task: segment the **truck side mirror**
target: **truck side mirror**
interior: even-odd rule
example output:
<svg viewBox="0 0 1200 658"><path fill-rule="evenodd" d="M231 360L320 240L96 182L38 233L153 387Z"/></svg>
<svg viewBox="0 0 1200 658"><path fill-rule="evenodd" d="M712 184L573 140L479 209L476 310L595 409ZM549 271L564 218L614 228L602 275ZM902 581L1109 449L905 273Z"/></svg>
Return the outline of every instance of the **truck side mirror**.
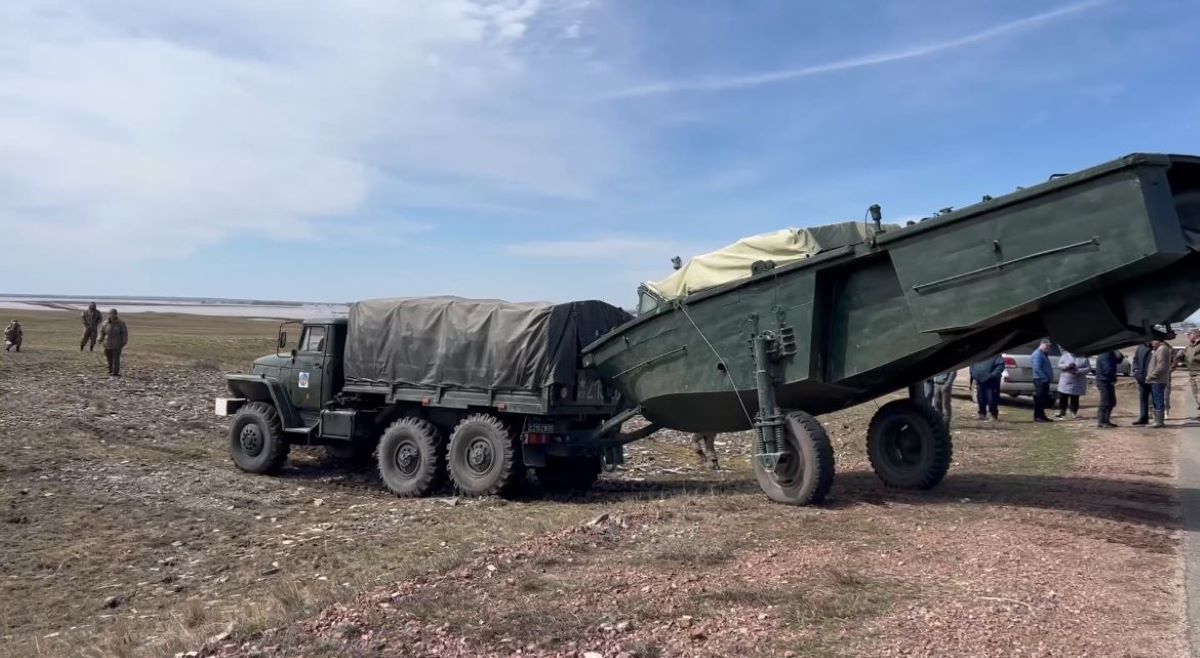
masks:
<svg viewBox="0 0 1200 658"><path fill-rule="evenodd" d="M278 337L278 341L277 346L279 350L285 347L287 343L287 331L281 331Z"/></svg>

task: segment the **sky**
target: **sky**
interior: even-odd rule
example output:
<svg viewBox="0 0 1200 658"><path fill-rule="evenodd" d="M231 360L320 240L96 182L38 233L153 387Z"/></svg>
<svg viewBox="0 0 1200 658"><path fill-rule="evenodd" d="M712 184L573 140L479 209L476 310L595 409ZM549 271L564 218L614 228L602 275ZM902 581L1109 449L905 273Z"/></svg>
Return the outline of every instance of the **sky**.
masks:
<svg viewBox="0 0 1200 658"><path fill-rule="evenodd" d="M862 218L868 205L880 203L889 221L920 217L1138 151L1200 153L1200 15L1193 0L851 0L839 3L793 0L654 2L639 0L214 0L177 4L156 0L6 0L0 4L0 293L203 296L318 301L447 294L516 300L601 299L632 307L638 282L667 276L672 256L691 257L759 232Z"/></svg>

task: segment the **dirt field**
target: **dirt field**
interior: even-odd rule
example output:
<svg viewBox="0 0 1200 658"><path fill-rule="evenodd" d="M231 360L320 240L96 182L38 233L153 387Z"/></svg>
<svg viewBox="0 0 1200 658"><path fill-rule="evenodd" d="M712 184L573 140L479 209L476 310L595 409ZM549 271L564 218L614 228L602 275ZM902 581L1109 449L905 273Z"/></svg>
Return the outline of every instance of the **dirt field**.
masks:
<svg viewBox="0 0 1200 658"><path fill-rule="evenodd" d="M1028 406L1005 406L1000 424L975 422L965 399L955 411L955 464L941 488L918 494L885 490L868 470L862 445L873 404L821 418L836 442L839 476L828 506L792 509L767 502L752 483L746 435L721 436L722 472L698 468L684 437L669 433L630 447L627 469L604 476L596 491L583 499L467 500L449 496L413 501L389 497L368 473L347 473L326 463L321 453L298 450L281 478L238 473L227 458L225 423L211 415L211 398L222 391L221 368L245 368L252 357L272 350L272 323L212 318L131 316L125 379L107 379L100 353L78 353L75 316L25 313L26 351L0 358L0 656L156 656L173 654L243 656L627 656L1184 656L1178 503L1174 483L1174 447L1181 429L1096 431L1084 420L1034 426ZM1084 417L1093 418L1094 397L1085 400Z"/></svg>

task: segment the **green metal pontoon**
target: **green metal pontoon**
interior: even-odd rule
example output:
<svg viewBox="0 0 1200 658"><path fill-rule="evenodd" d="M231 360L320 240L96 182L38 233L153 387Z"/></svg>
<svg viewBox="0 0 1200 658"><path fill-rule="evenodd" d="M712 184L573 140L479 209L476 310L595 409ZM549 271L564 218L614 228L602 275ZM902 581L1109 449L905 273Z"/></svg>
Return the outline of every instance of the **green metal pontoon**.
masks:
<svg viewBox="0 0 1200 658"><path fill-rule="evenodd" d="M653 426L714 433L756 428L755 471L766 494L783 503L804 504L824 499L833 480L833 458L828 438L815 416L874 399L946 370L1047 335L1074 353L1093 354L1165 335L1200 304L1200 156L1136 154L895 230L877 224L861 241L832 248L792 263L757 262L746 278L671 299L651 297L639 316L586 348L586 363L612 382ZM927 489L941 481L951 461L949 430L930 407L910 398L886 403L872 419L867 448L875 471L890 486Z"/></svg>

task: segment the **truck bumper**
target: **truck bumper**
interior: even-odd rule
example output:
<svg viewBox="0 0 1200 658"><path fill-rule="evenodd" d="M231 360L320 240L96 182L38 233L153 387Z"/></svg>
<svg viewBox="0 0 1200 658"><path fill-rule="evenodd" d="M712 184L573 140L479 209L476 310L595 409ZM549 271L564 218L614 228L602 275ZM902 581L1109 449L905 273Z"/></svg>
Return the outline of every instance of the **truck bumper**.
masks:
<svg viewBox="0 0 1200 658"><path fill-rule="evenodd" d="M247 402L246 398L225 398L217 397L215 401L214 411L216 415L224 417L233 415Z"/></svg>

